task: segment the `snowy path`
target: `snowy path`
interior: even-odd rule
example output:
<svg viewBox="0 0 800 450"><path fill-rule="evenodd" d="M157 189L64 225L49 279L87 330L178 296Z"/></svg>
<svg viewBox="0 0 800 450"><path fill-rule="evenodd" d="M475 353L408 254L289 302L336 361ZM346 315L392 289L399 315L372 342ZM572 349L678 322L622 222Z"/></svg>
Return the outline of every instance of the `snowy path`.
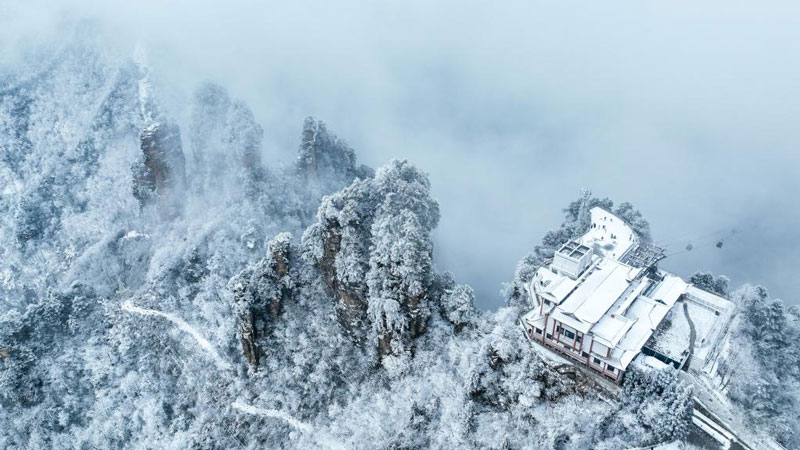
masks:
<svg viewBox="0 0 800 450"><path fill-rule="evenodd" d="M189 334L199 345L204 351L208 355L212 358L218 367L227 371L233 371L233 367L226 361L222 358L212 344L206 339L194 328L184 320L172 314L163 312L156 310L137 307L129 301L125 301L120 308L126 311L147 316L155 316L164 318L172 322L181 330Z"/></svg>
<svg viewBox="0 0 800 450"><path fill-rule="evenodd" d="M122 310L140 315L160 317L164 318L175 324L178 328L191 336L199 345L202 350L213 359L217 366L229 375L234 373L234 367L222 358L212 344L187 322L173 314L151 309L138 307L128 300L121 305ZM246 404L237 400L232 403L233 408L244 413L254 415L278 419L300 431L311 435L314 430L310 425L296 419L289 414L279 410L265 409ZM325 433L316 433L315 438L323 447L338 450L345 448L334 439Z"/></svg>
<svg viewBox="0 0 800 450"><path fill-rule="evenodd" d="M268 409L261 408L235 401L232 405L233 408L238 410L247 414L272 418L281 420L298 430L307 434L312 435L314 440L322 447L334 450L346 450L346 448L334 438L324 432L315 432L312 426L296 419L290 415L278 410Z"/></svg>
<svg viewBox="0 0 800 450"><path fill-rule="evenodd" d="M688 308L688 304L684 301L683 308L684 314L690 328L689 347L689 352L686 358L684 369L688 371L694 352L696 337L697 335L695 326L689 314Z"/></svg>
<svg viewBox="0 0 800 450"><path fill-rule="evenodd" d="M694 402L693 421L701 418L707 425L711 426L720 434L726 437L731 443L731 449L770 450L787 450L769 436L753 434L725 398L721 398L721 394L709 384L707 380L701 376L693 376L681 371L681 376L695 387L694 396Z"/></svg>
<svg viewBox="0 0 800 450"><path fill-rule="evenodd" d="M284 421L293 427L299 430L310 434L313 430L311 426L298 420L291 416L281 411L269 409L264 409L242 403L236 400L232 405L233 408L248 414L274 418L276 418Z"/></svg>

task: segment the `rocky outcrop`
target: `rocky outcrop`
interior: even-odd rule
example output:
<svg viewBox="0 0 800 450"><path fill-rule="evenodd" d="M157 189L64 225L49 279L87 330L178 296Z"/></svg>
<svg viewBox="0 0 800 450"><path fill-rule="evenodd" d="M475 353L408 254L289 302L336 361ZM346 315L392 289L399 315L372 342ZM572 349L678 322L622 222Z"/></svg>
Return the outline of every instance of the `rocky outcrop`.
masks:
<svg viewBox="0 0 800 450"><path fill-rule="evenodd" d="M409 333L412 339L421 335L427 330L427 324L430 313L423 304L423 301L426 294L419 294L415 295L406 295L404 304L407 309L409 317Z"/></svg>
<svg viewBox="0 0 800 450"><path fill-rule="evenodd" d="M149 125L141 132L140 139L141 157L133 166L134 195L142 206L155 202L161 214L167 216L172 216L179 212L186 180L185 167L185 159L183 154L179 127L175 124L170 122L157 122Z"/></svg>
<svg viewBox="0 0 800 450"><path fill-rule="evenodd" d="M294 284L290 272L290 247L291 235L283 232L269 242L266 256L260 261L244 270L231 281L234 297L234 307L238 315L240 340L243 353L252 370L258 370L260 359L264 354L263 350L264 342L271 330L271 326L281 313L283 305L291 295Z"/></svg>
<svg viewBox="0 0 800 450"><path fill-rule="evenodd" d="M337 274L336 259L341 251L341 243L342 239L341 228L337 220L330 220L323 231L324 237L324 252L322 258L318 261L318 266L324 277L327 287L336 300L335 309L339 320L346 330L350 332L357 339L363 337L359 331L366 318L367 303L365 299L363 285L347 286L341 282Z"/></svg>
<svg viewBox="0 0 800 450"><path fill-rule="evenodd" d="M357 164L355 151L334 134L329 131L324 123L308 116L304 123L296 166L298 171L308 183L340 189L356 178L367 178L372 176L373 172L369 167Z"/></svg>
<svg viewBox="0 0 800 450"><path fill-rule="evenodd" d="M319 210L316 223L309 227L303 238L306 258L323 274L328 289L334 300L338 317L347 332L357 340L367 339L376 347L380 356L405 354L411 350L411 340L425 332L431 312L431 288L433 277L431 232L438 220L438 204L431 198L427 176L405 161L394 161L377 172L374 178L358 180L342 191L325 198Z"/></svg>

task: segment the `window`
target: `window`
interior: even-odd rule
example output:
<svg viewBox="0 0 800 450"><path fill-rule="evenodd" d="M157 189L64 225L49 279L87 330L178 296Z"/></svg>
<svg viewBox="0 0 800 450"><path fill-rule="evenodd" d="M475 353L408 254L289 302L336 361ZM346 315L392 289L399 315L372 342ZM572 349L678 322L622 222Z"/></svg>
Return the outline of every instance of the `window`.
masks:
<svg viewBox="0 0 800 450"><path fill-rule="evenodd" d="M542 330L537 328L534 328L535 333L540 335L542 334Z"/></svg>
<svg viewBox="0 0 800 450"><path fill-rule="evenodd" d="M585 358L588 358L589 356L590 355L586 352L582 352L582 356Z"/></svg>
<svg viewBox="0 0 800 450"><path fill-rule="evenodd" d="M594 359L593 357L593 362L597 365L601 365L602 363L602 361L595 357Z"/></svg>
<svg viewBox="0 0 800 450"><path fill-rule="evenodd" d="M549 339L553 340L552 339L552 335L548 333L547 335L546 333L546 338Z"/></svg>
<svg viewBox="0 0 800 450"><path fill-rule="evenodd" d="M606 370L611 373L615 373L616 369L612 366L611 367L610 365L606 367Z"/></svg>
<svg viewBox="0 0 800 450"><path fill-rule="evenodd" d="M575 338L575 334L571 331L564 329L563 331L563 335L569 339L573 339Z"/></svg>

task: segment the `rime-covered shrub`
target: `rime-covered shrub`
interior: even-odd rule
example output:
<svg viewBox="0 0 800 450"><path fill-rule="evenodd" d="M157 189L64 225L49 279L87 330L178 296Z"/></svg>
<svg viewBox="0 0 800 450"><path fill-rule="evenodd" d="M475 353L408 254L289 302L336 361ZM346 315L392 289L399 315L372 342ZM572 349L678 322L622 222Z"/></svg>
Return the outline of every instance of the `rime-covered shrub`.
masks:
<svg viewBox="0 0 800 450"><path fill-rule="evenodd" d="M410 339L424 332L429 315L433 280L431 232L439 219L438 204L430 197L430 184L426 176L406 161L393 161L377 171L374 178L358 180L342 191L324 199L314 224L305 232L303 239L306 260L316 267L325 278L330 292L338 298L337 306L341 322L356 336L363 336L362 326L367 325L369 341L378 348L381 355L400 354L408 350Z"/></svg>
<svg viewBox="0 0 800 450"><path fill-rule="evenodd" d="M797 345L800 334L800 322L797 315L787 312L782 300L770 299L767 290L763 287L744 286L733 292L732 297L740 309L733 331L733 344L736 348L722 359L719 370L730 398L739 405L752 423L767 428L776 439L788 448L796 447L800 442L800 424L797 419L800 415L800 349Z"/></svg>
<svg viewBox="0 0 800 450"><path fill-rule="evenodd" d="M0 247L0 448L272 448L279 449L378 448L494 448L625 448L680 435L686 391L661 379L629 388L627 403L600 399L580 372L546 364L533 352L518 325L519 307L477 314L472 289L434 270L432 232L440 216L427 176L407 161L392 161L375 172L357 164L354 152L319 121L310 119L303 125L297 164L285 170L266 166L260 158L263 131L247 106L216 85L201 85L185 110L179 99L167 109L160 106L163 90L142 60L116 59L87 42L68 42L27 71L3 77L0 103ZM796 313L786 314L782 305L747 295L740 300L748 315L737 335L747 343L747 364L726 363L747 372L729 382L729 393L736 402L753 401L754 420L769 424L791 447L796 387ZM585 225L589 206L613 207L610 201L585 196L566 210L564 226L550 233L519 265L510 292L520 303L532 271ZM626 207L620 214L643 230L640 216ZM181 207L162 215L158 203L165 198ZM755 381L753 393L738 379ZM298 244L284 231L303 238Z"/></svg>
<svg viewBox="0 0 800 450"><path fill-rule="evenodd" d="M441 299L441 303L444 317L459 329L476 319L476 313L474 305L475 295L473 289L467 285L458 285L448 290L447 289Z"/></svg>
<svg viewBox="0 0 800 450"><path fill-rule="evenodd" d="M626 372L622 388L622 401L626 409L635 415L638 420L637 426L642 428L643 432L639 434L644 438L640 445L649 445L677 440L684 441L688 435L693 409L693 387L679 380L678 371L670 367L662 370L655 370L647 371L633 367Z"/></svg>
<svg viewBox="0 0 800 450"><path fill-rule="evenodd" d="M729 295L729 288L730 280L723 275L716 277L709 272L696 272L690 276L689 281L690 283L699 288L723 296Z"/></svg>

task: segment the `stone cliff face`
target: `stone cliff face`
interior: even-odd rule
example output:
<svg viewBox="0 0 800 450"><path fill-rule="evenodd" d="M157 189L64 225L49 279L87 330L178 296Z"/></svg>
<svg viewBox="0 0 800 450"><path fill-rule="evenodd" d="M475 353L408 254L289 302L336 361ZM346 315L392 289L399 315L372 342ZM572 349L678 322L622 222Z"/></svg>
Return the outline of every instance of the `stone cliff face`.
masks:
<svg viewBox="0 0 800 450"><path fill-rule="evenodd" d="M308 183L325 186L336 186L337 190L356 178L367 178L373 176L373 171L369 167L357 164L356 156L354 150L334 134L329 131L324 123L310 117L305 120L301 140L296 166L299 173Z"/></svg>
<svg viewBox="0 0 800 450"><path fill-rule="evenodd" d="M290 247L291 235L283 232L269 242L266 256L258 262L244 270L232 280L234 299L234 307L238 315L240 339L242 350L251 368L257 371L262 355L264 342L271 330L270 324L277 320L281 313L283 304L290 298L294 284L290 272Z"/></svg>
<svg viewBox="0 0 800 450"><path fill-rule="evenodd" d="M433 270L431 233L439 217L426 176L405 161L393 161L375 173L357 165L351 149L313 118L304 126L299 164L287 171L270 170L259 163L261 130L248 111L216 87L203 90L191 123L180 129L155 110L153 98L142 107L140 73L129 67L121 72L89 70L86 56L81 53L36 85L0 96L0 172L10 185L0 200L0 382L0 448L96 447L101 448L203 448L234 445L313 449L335 438L346 448L397 448L401 447L506 448L512 443L540 441L553 448L551 436L597 435L622 427L609 421L607 402L588 403L586 397L569 399L564 406L579 404L586 412L572 421L557 420L566 411L539 408L534 403L572 394L581 374L546 371L526 346L513 310L479 317L473 309L474 293ZM256 408L274 408L281 413L255 421L227 405L244 401ZM210 362L240 363L240 350L253 377L242 379L238 370L218 370ZM283 424L288 416L314 425L313 434ZM161 220L139 208L173 217L185 202L187 213L177 220ZM586 439L564 448L601 448ZM278 231L303 232L300 244ZM130 304L159 315L141 315L123 306ZM58 129L75 131L66 141ZM614 441L603 448L628 448ZM191 144L185 162L182 143ZM552 415L554 426L541 424Z"/></svg>
<svg viewBox="0 0 800 450"><path fill-rule="evenodd" d="M324 199L314 224L306 230L303 238L306 260L322 274L327 288L334 301L339 321L354 339L369 341L381 356L408 354L412 348L412 340L425 332L431 309L430 304L439 301L431 297L431 285L433 280L431 231L438 220L438 205L430 196L427 177L405 161L394 161L377 172L374 178L357 180L345 189Z"/></svg>
<svg viewBox="0 0 800 450"><path fill-rule="evenodd" d="M357 343L367 340L367 291L365 278L369 263L368 256L369 239L357 236L358 226L354 222L331 217L321 226L314 227L320 235L320 257L312 261L294 257L289 233L279 234L268 243L267 255L231 279L229 285L233 292L234 308L237 314L239 339L244 356L252 370L258 370L268 350L270 337L276 323L286 304L296 292L292 288L300 283L297 278L302 271L314 269L335 301L335 310L344 331ZM366 188L370 184L357 178L372 176L372 169L356 166L355 153L325 127L322 123L310 118L304 124L295 175L300 177L301 196L308 202L318 202L320 197L352 183L357 186L350 191ZM192 126L193 147L200 154L208 154L210 149L198 143L214 138L200 139L204 136L218 134L220 142L228 142L234 150L235 159L226 158L232 166L244 167L245 180L259 165L256 143L261 139L261 129L253 125L252 117L248 111L228 101L224 92L212 87L206 87L198 103L195 122ZM162 153L148 152L156 156L138 185L147 187L145 193L158 192L157 188L162 184L169 188L168 177L162 176L162 168L168 170L172 167L163 163ZM345 258L361 268L357 276L347 270ZM223 120L227 123L223 129L215 130ZM352 255L353 245L363 247ZM210 120L205 110L212 111L211 117L219 120ZM366 202L358 208L370 208ZM155 135L155 144L161 143Z"/></svg>
<svg viewBox="0 0 800 450"><path fill-rule="evenodd" d="M351 335L358 340L362 339L363 335L355 330L360 330L366 320L367 306L363 291L363 286L353 285L349 287L342 283L337 275L336 260L341 251L341 227L336 220L330 220L325 233L327 237L324 243L324 255L317 265L324 276L328 290L333 296L336 302L336 310L339 320L346 330L351 331Z"/></svg>
<svg viewBox="0 0 800 450"><path fill-rule="evenodd" d="M303 273L305 281L319 280L332 301L341 330L355 343L366 348L380 359L390 356L406 357L414 351L414 339L425 333L432 310L437 308L442 293L433 288L432 243L430 233L438 221L438 206L431 196L427 176L405 161L394 161L372 176L372 171L356 166L353 152L319 122L307 118L302 134L297 168L303 176L305 187L312 196L346 182L346 187L323 198L316 219L304 232L300 253L293 255L290 234L280 234L269 242L266 256L246 268L230 281L238 324L238 335L243 355L252 370L258 370L268 350L270 337L281 311L295 293L293 287L300 283L298 274ZM155 202L160 210L169 208L173 192L185 182L180 177L183 161L177 127L156 126L142 134L142 171L135 184L142 193L138 197L142 203ZM246 139L235 142L251 142Z"/></svg>
<svg viewBox="0 0 800 450"><path fill-rule="evenodd" d="M142 206L155 202L160 213L165 216L173 216L179 212L183 193L186 184L185 161L181 143L180 130L176 124L167 122L149 124L141 133L140 139L141 157L133 167L134 189L134 195Z"/></svg>

